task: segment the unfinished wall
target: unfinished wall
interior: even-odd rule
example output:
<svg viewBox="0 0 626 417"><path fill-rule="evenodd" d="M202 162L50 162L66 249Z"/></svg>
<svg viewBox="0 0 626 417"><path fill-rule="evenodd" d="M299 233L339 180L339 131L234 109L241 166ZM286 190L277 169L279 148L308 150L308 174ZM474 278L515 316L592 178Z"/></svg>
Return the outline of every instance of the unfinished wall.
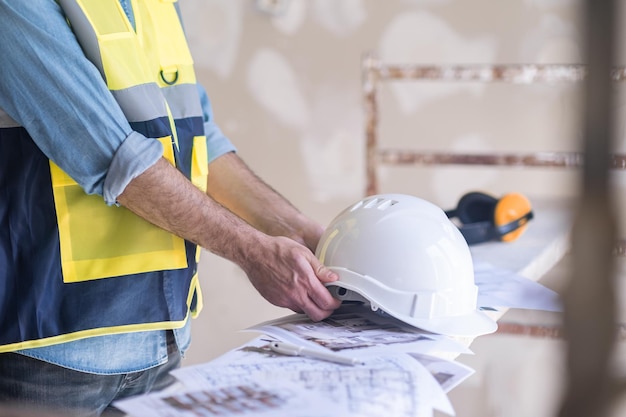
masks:
<svg viewBox="0 0 626 417"><path fill-rule="evenodd" d="M273 3L253 0L180 0L199 79L209 91L218 123L239 149L239 153L258 174L310 216L326 225L341 209L363 196L365 184L364 163L364 123L360 63L363 52L374 51L383 60L395 63L451 64L486 63L581 63L580 24L576 0L384 0L279 0L274 14L261 11L256 4ZM568 84L523 86L440 83L395 82L386 84L381 91L380 136L382 144L429 150L503 151L576 150L580 140L579 88ZM506 416L546 415L556 395L555 380L559 343L495 339L480 341L476 357L468 362L480 370L464 390L458 387L452 395L467 408L456 406L458 415ZM193 324L194 343L185 364L207 361L255 336L238 330L290 312L270 305L257 294L236 266L205 252L200 271L205 297L205 311ZM413 193L450 209L465 191L480 190L498 195L518 190L534 198L573 196L576 176L571 171L468 168L388 168L381 169L381 191ZM502 385L487 378L492 367L499 366L498 377L508 373L510 394L502 392ZM517 395L518 407L507 407L507 395ZM539 380L546 383L528 388L523 385ZM502 350L507 356L485 361ZM624 124L618 126L620 138L624 137Z"/></svg>

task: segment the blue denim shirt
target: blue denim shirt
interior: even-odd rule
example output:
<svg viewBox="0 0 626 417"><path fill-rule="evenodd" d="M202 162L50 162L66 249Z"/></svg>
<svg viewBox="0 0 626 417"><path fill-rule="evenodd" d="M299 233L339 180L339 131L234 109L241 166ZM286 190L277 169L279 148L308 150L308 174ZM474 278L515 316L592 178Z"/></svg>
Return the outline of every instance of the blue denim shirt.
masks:
<svg viewBox="0 0 626 417"><path fill-rule="evenodd" d="M0 0L0 51L2 71L0 78L0 127L9 125L13 122L26 128L37 145L45 154L78 182L87 193L102 195L107 204L113 204L129 182L152 165L161 157L163 150L159 142L132 131L125 117L94 66L85 57L65 19L59 6L54 0L30 0L26 1ZM124 373L146 369L167 361L166 336L165 331L149 331L115 335L94 337L52 346L24 350L19 353L77 370L101 374ZM210 102L203 88L198 86L203 107L209 162L235 148L214 122ZM190 341L190 323L174 332L180 351L184 352ZM130 20L134 23L129 0L119 0ZM108 167L124 167L124 171L117 171Z"/></svg>

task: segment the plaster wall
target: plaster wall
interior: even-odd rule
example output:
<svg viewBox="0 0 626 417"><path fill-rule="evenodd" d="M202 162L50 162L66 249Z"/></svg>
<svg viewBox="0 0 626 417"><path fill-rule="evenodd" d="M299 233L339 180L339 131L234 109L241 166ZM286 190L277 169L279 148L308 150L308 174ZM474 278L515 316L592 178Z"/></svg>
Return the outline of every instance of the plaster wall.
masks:
<svg viewBox="0 0 626 417"><path fill-rule="evenodd" d="M385 0L181 0L181 7L200 82L205 85L213 104L216 121L254 171L309 216L326 225L340 210L364 196L364 120L360 65L362 53L373 50L384 62L436 64L508 63L582 63L580 4L575 0ZM388 82L381 88L379 136L383 145L438 151L498 151L577 150L580 143L580 85L552 84L526 86L501 84L402 82ZM496 336L476 341L476 356L465 360L479 372L451 394L459 416L552 416L559 390L562 350L559 342L526 340ZM567 170L533 169L529 170L450 167L426 168L381 168L381 192L403 192L429 199L444 208L452 208L465 192L479 190L498 195L517 190L533 198L575 196L577 173ZM184 363L188 365L206 361L256 336L238 331L258 322L291 313L262 300L236 266L205 251L200 267L206 309L193 324L193 343ZM623 149L624 122L618 122L619 149Z"/></svg>

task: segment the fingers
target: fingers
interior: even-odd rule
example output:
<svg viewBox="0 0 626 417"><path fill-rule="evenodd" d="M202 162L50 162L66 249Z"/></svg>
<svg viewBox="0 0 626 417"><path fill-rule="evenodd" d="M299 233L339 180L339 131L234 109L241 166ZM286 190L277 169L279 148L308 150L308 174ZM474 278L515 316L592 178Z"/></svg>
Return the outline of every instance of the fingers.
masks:
<svg viewBox="0 0 626 417"><path fill-rule="evenodd" d="M319 280L324 284L332 283L332 282L336 281L340 278L337 273L329 269L325 266L323 264L319 263L316 268L316 275Z"/></svg>
<svg viewBox="0 0 626 417"><path fill-rule="evenodd" d="M310 299L308 308L305 308L305 312L310 319L314 321L319 321L324 319L331 315L335 309L336 309L341 305L341 301L336 299L331 296L329 292L325 289L326 293L330 296L330 300L323 300L317 299L315 294L310 294L308 299Z"/></svg>
<svg viewBox="0 0 626 417"><path fill-rule="evenodd" d="M285 288L286 306L295 312L306 314L312 321L320 321L331 315L341 304L340 300L334 298L328 289L324 286L324 282L330 283L335 281L339 278L337 274L320 264L315 262L318 258L310 257L303 257L299 266L294 272L296 278L291 282L295 285Z"/></svg>
<svg viewBox="0 0 626 417"><path fill-rule="evenodd" d="M314 282L308 290L308 297L312 305L312 310L317 310L314 314L315 317L324 316L324 318L331 314L333 310L337 308L341 305L341 301L333 297L328 289L318 281L319 282ZM316 319L310 315L309 315L312 319Z"/></svg>
<svg viewBox="0 0 626 417"><path fill-rule="evenodd" d="M312 321L319 321L324 319L331 315L336 308L338 308L341 303L340 301L333 298L325 287L322 287L322 294L326 293L331 298L326 300L326 295L322 295L321 299L314 293L302 292L296 295L295 292L292 296L283 306L288 308L297 313L302 314L306 314Z"/></svg>
<svg viewBox="0 0 626 417"><path fill-rule="evenodd" d="M325 319L330 316L333 312L335 310L322 310L316 307L315 305L311 300L311 305L315 307L308 309L303 310L304 312L312 321L317 322Z"/></svg>
<svg viewBox="0 0 626 417"><path fill-rule="evenodd" d="M334 298L324 284L331 283L338 280L339 276L334 272L327 268L322 264L318 262L316 257L311 262L316 275L309 280L311 286L307 289L308 295L308 305L304 307L306 313L312 320L317 321L321 320L331 315L333 311L341 305L341 301Z"/></svg>
<svg viewBox="0 0 626 417"><path fill-rule="evenodd" d="M313 321L320 321L330 316L336 308L338 308L341 303L340 301L330 297L330 300L324 301L317 300L314 295L309 294L306 300L303 300L298 303L299 307L291 309L297 312L299 310L308 316ZM326 307L320 307L319 303L327 305ZM323 289L329 294L327 290Z"/></svg>

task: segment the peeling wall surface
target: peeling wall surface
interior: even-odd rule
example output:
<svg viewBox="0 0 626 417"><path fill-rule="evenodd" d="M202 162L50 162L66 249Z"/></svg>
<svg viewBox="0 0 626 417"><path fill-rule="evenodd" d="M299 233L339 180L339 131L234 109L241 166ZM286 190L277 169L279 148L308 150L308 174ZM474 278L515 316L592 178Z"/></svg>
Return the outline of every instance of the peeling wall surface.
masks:
<svg viewBox="0 0 626 417"><path fill-rule="evenodd" d="M365 193L365 125L360 59L370 50L384 62L402 64L582 64L580 5L576 0L377 0L179 0L200 83L204 84L212 101L216 121L254 171L308 215L324 224ZM581 85L569 83L522 85L468 82L390 81L380 87L378 137L383 146L434 151L501 152L577 151L581 141ZM476 357L469 361L478 373L452 393L458 416L552 416L558 389L555 376L561 369L559 343L500 339L481 340ZM409 193L425 198L450 209L466 191L481 190L497 196L516 190L534 198L575 196L577 175L574 170L465 167L385 167L380 168L380 191ZM266 303L235 265L204 252L200 270L206 308L193 325L193 343L184 364L208 361L256 335L238 331L261 321L291 313ZM504 390L502 380L490 380L488 370L499 364L502 379L502 363L507 363L509 393ZM617 127L621 152L625 126L621 117ZM507 353L503 359L486 360L497 356L495 350ZM616 183L623 184L625 179L618 175Z"/></svg>

